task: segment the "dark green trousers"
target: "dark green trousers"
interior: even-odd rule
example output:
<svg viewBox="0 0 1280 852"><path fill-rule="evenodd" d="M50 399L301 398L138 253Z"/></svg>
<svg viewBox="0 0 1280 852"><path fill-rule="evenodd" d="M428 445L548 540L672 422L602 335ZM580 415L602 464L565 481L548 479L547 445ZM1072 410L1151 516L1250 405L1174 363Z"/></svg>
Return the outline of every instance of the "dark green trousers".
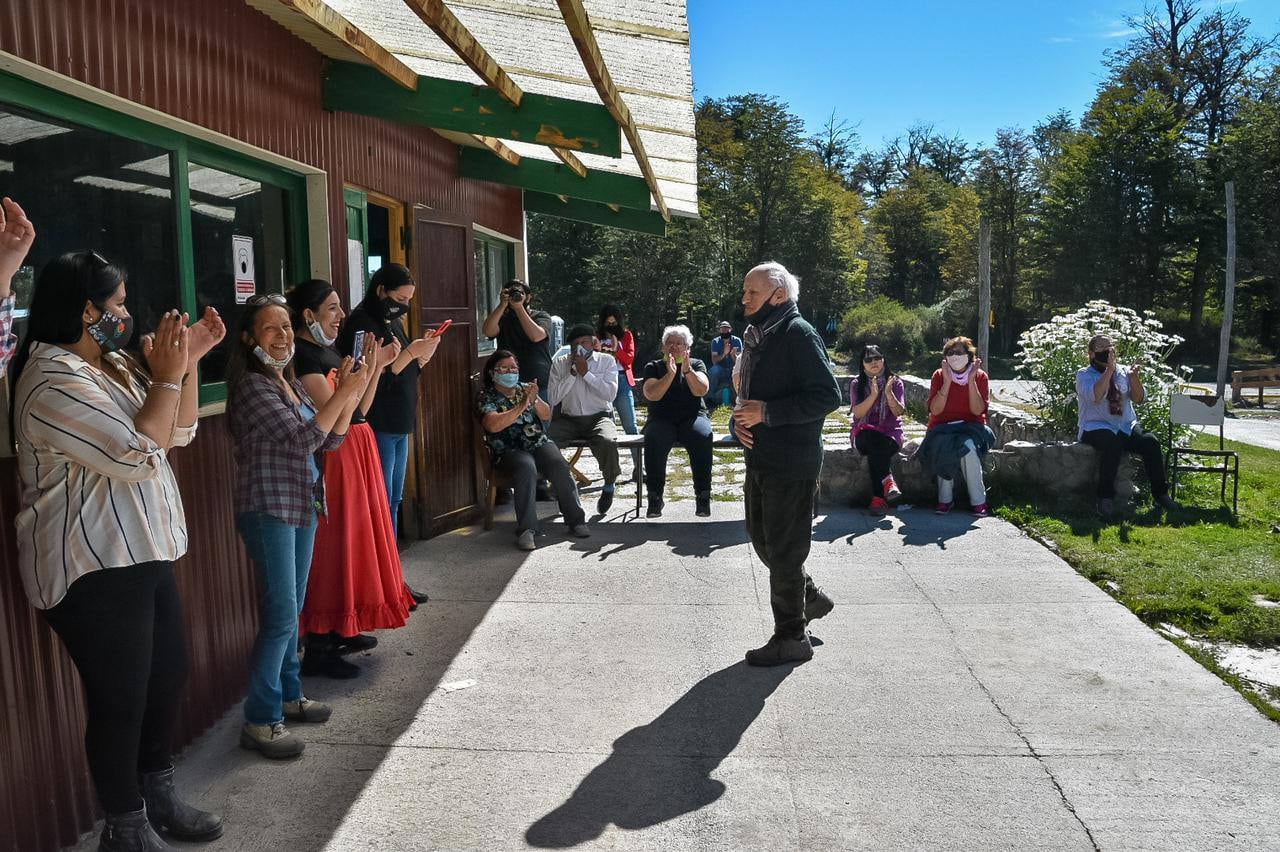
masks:
<svg viewBox="0 0 1280 852"><path fill-rule="evenodd" d="M771 606L775 622L775 634L788 638L799 638L805 633L805 597L816 595L817 589L803 568L811 546L814 498L817 482L813 480L786 480L747 469L745 483L746 523L750 539L757 554L770 571Z"/></svg>

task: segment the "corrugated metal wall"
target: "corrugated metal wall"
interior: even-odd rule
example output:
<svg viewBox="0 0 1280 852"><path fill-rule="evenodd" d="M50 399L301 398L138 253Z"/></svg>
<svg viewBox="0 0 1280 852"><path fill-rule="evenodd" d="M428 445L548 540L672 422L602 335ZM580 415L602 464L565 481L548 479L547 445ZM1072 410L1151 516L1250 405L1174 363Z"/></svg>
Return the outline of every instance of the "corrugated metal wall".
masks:
<svg viewBox="0 0 1280 852"><path fill-rule="evenodd" d="M93 86L325 170L330 176L331 249L334 280L345 280L344 182L451 213L510 235L522 232L519 191L456 178L456 147L432 132L320 109L321 55L267 18L235 0L0 0L0 49ZM83 723L77 676L57 641L27 602L16 573L12 522L18 508L15 466L9 459L0 464L0 690L5 705L0 720L0 851L35 852L64 846L92 824L96 806L82 756ZM173 454L191 532L191 548L178 570L190 635L191 672L179 729L186 743L240 699L246 676L245 663L256 625L252 574L233 528L231 509L232 461L224 417L205 418L195 444Z"/></svg>

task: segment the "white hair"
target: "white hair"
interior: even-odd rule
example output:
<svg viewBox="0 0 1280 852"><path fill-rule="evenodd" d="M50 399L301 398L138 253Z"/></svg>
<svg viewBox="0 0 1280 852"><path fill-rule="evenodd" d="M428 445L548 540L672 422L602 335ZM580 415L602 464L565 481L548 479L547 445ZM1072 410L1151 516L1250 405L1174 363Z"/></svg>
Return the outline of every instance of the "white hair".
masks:
<svg viewBox="0 0 1280 852"><path fill-rule="evenodd" d="M664 347L670 337L678 337L682 339L686 347L692 347L694 339L690 329L685 325L672 325L664 328L662 341Z"/></svg>
<svg viewBox="0 0 1280 852"><path fill-rule="evenodd" d="M781 264L775 261L767 261L756 266L747 273L748 278L753 275L760 274L768 278L772 285L784 289L789 299L793 301L798 301L799 293L799 279L791 273Z"/></svg>

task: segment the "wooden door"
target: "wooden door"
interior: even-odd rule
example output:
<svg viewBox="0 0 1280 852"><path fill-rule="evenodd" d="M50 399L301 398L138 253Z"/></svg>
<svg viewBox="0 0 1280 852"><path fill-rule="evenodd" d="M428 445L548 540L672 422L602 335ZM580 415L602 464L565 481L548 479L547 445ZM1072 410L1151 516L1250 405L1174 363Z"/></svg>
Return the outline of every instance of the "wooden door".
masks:
<svg viewBox="0 0 1280 852"><path fill-rule="evenodd" d="M476 346L473 238L470 224L428 209L415 209L410 253L414 259L420 326L424 328L453 320L435 355L422 372L421 425L415 438L414 463L419 534L426 537L460 525L472 519L478 509L480 488L475 460L473 377L476 360Z"/></svg>

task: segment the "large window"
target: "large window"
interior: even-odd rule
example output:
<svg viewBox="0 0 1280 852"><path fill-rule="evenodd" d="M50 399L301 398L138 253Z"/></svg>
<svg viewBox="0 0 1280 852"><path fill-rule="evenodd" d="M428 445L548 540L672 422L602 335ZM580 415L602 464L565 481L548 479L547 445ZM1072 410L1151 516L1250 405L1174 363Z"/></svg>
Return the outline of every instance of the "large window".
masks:
<svg viewBox="0 0 1280 852"><path fill-rule="evenodd" d="M39 235L17 280L19 331L25 331L21 320L28 308L37 271L55 257L70 251L93 250L127 269L128 306L140 333L152 329L161 313L182 305L178 257L172 155L162 148L0 104L0 196L11 196L25 208Z"/></svg>
<svg viewBox="0 0 1280 852"><path fill-rule="evenodd" d="M484 320L499 302L502 286L513 277L514 263L514 246L511 242L477 232L473 245L474 253L477 323L477 349L482 354L496 350L496 343L485 336L482 329Z"/></svg>
<svg viewBox="0 0 1280 852"><path fill-rule="evenodd" d="M92 249L127 269L128 304L139 335L153 329L160 315L176 306L196 318L212 304L233 330L247 297L255 292L280 292L306 271L306 195L302 176L0 72L0 195L10 195L26 208L39 233L31 255L17 278L20 334L38 269L64 252ZM201 365L201 402L225 399L226 342Z"/></svg>

